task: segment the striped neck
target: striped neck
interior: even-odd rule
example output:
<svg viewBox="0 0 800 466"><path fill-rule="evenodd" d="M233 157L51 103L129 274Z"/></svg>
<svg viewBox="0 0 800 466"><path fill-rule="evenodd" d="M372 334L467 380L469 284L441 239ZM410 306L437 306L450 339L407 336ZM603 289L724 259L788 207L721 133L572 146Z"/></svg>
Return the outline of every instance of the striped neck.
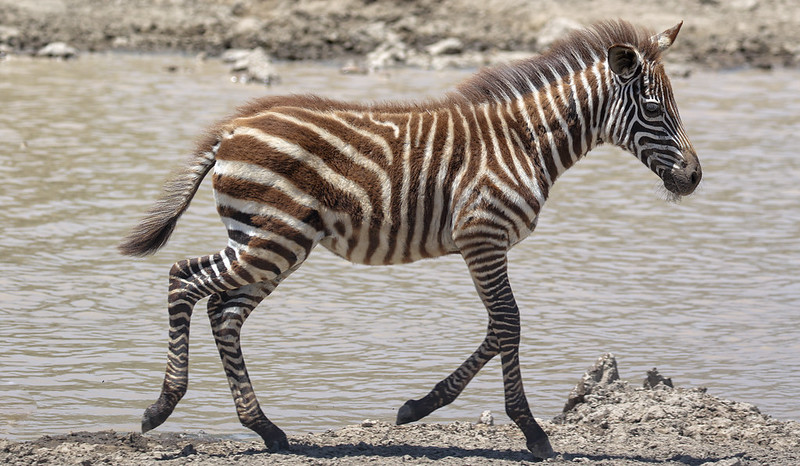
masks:
<svg viewBox="0 0 800 466"><path fill-rule="evenodd" d="M485 79L474 80L459 88L460 93L474 105L494 105L506 108L506 113L514 116L510 121L534 164L539 168L544 191L548 192L554 181L599 143L606 140L605 133L609 99L613 92L613 81L608 70L606 61L594 55L588 64L579 58L572 60L551 59L544 62L536 58L497 70L480 73Z"/></svg>
<svg viewBox="0 0 800 466"><path fill-rule="evenodd" d="M542 55L514 63L483 70L459 87L458 94L473 104L496 104L505 105L510 101L517 109L521 133L528 136L532 157L538 158L546 182L549 186L567 169L596 145L604 141L613 142L611 124L622 109L617 107L620 90L608 66L608 50L617 44L630 44L647 61L656 62L661 58L658 43L651 40L651 32L631 25L623 21L609 21L597 24L586 30L572 32Z"/></svg>
<svg viewBox="0 0 800 466"><path fill-rule="evenodd" d="M544 170L549 187L560 176L599 143L606 139L603 135L604 122L607 112L606 106L611 89L605 63L599 60L590 65L577 69L571 68L568 63L563 63L563 68L551 67L537 72L539 83L535 85L530 81L530 91L515 98L524 126L525 134L529 135L534 150L529 153L539 158L539 164Z"/></svg>

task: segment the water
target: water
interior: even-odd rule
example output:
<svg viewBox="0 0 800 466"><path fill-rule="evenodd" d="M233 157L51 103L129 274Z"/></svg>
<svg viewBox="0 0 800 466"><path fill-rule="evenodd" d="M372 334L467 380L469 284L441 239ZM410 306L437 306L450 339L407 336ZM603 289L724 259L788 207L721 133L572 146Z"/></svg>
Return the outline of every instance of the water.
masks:
<svg viewBox="0 0 800 466"><path fill-rule="evenodd" d="M343 76L332 67L305 64L282 66L283 84L270 88L232 84L221 64L180 58L176 72L166 70L175 57L85 56L74 62L16 60L0 63L0 373L0 435L17 440L76 430L138 430L142 410L157 397L163 375L167 339L166 276L172 262L219 250L225 243L225 233L214 210L207 181L165 250L145 260L120 257L113 247L157 195L162 179L189 151L204 128L250 98L269 93L309 92L349 99L390 99L437 94L467 76L465 72L400 71L378 76ZM800 164L795 140L800 121L800 74L791 71L695 74L674 83L683 118L703 164L704 180L697 194L677 205L660 201L656 177L631 156L613 148L598 148L560 180L542 214L537 232L510 253L510 275L523 316L522 366L534 414L545 419L558 414L571 388L597 356L609 350L617 355L622 377L638 384L653 365L681 387L706 386L715 395L753 403L775 418L800 419L798 370L800 350ZM482 339L487 318L458 256L385 269L351 265L319 247L305 265L260 306L245 325L243 346L255 387L266 413L289 433L326 430L372 417L391 422L406 399L420 397L471 353ZM201 303L193 321L189 392L161 431L203 431L245 437L252 435L239 425ZM455 403L430 416L427 421L473 420L489 408L505 423L499 361L491 361Z"/></svg>

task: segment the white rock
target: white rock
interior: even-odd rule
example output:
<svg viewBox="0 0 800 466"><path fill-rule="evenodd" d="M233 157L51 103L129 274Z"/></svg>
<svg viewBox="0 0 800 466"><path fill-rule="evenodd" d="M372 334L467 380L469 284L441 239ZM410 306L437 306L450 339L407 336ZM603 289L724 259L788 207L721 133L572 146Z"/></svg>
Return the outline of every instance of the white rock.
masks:
<svg viewBox="0 0 800 466"><path fill-rule="evenodd" d="M46 57L66 59L77 57L78 53L77 49L68 45L63 42L53 42L40 49L36 55L40 57Z"/></svg>

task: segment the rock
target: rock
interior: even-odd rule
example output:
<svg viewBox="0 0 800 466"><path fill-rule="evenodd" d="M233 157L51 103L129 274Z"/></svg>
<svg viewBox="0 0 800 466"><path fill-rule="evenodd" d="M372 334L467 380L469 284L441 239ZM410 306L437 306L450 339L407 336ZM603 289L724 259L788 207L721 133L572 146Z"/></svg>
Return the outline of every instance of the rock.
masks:
<svg viewBox="0 0 800 466"><path fill-rule="evenodd" d="M221 61L225 63L234 63L247 57L252 51L248 49L237 49L229 49L224 51L220 56Z"/></svg>
<svg viewBox="0 0 800 466"><path fill-rule="evenodd" d="M647 371L647 376L643 384L644 388L652 389L661 384L665 387L674 388L671 378L666 378L660 375L657 369L653 368L652 370Z"/></svg>
<svg viewBox="0 0 800 466"><path fill-rule="evenodd" d="M455 69L478 68L487 64L487 60L485 54L478 52L467 52L465 53L450 55L441 55L428 57L428 62L426 68L434 70Z"/></svg>
<svg viewBox="0 0 800 466"><path fill-rule="evenodd" d="M447 38L430 45L425 48L425 51L432 56L461 54L464 49L463 43L457 38Z"/></svg>
<svg viewBox="0 0 800 466"><path fill-rule="evenodd" d="M490 426L494 425L494 419L491 410L487 410L482 412L477 423L486 425Z"/></svg>
<svg viewBox="0 0 800 466"><path fill-rule="evenodd" d="M272 63L270 58L261 47L252 50L243 52L239 50L226 52L223 56L223 61L233 62L232 69L233 73L238 73L236 80L243 83L252 82L256 82L268 85L278 81L279 77Z"/></svg>
<svg viewBox="0 0 800 466"><path fill-rule="evenodd" d="M20 36L20 32L18 28L0 25L0 44L11 44L17 42Z"/></svg>
<svg viewBox="0 0 800 466"><path fill-rule="evenodd" d="M339 70L341 74L367 74L368 72L367 67L363 66L354 60L350 60L342 66Z"/></svg>
<svg viewBox="0 0 800 466"><path fill-rule="evenodd" d="M241 36L241 37L258 35L256 34L264 28L264 23L256 18L250 17L245 17L236 22L231 29L231 32L236 36Z"/></svg>
<svg viewBox="0 0 800 466"><path fill-rule="evenodd" d="M730 0L729 5L732 9L737 10L750 12L756 10L759 6L759 0Z"/></svg>
<svg viewBox="0 0 800 466"><path fill-rule="evenodd" d="M78 57L78 52L76 48L70 46L63 42L53 42L38 50L35 56L41 57L45 57L61 59L69 59Z"/></svg>
<svg viewBox="0 0 800 466"><path fill-rule="evenodd" d="M616 359L612 353L606 353L598 358L593 367L588 370L582 377L581 381L576 385L570 393L562 412L570 411L577 405L584 402L586 396L592 393L596 388L607 386L615 381L619 380L619 376Z"/></svg>
<svg viewBox="0 0 800 466"><path fill-rule="evenodd" d="M396 33L388 32L386 38L376 49L366 55L366 68L371 72L381 71L394 66L405 64L409 54L409 48L400 38Z"/></svg>

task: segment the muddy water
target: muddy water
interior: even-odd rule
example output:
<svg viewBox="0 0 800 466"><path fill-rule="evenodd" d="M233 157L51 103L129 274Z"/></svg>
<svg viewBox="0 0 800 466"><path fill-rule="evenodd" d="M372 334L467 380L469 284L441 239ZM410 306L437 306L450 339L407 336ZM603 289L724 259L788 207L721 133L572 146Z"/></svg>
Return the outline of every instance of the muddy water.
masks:
<svg viewBox="0 0 800 466"><path fill-rule="evenodd" d="M179 58L177 70L167 70L174 57L86 56L75 62L7 61L0 65L0 435L21 439L73 430L137 430L142 410L157 397L166 358L166 274L173 261L218 251L226 242L206 183L166 249L145 261L120 257L113 245L153 199L167 173L190 149L203 128L247 99L267 93L310 92L350 99L388 99L435 94L464 78L465 72L398 71L386 76L342 76L332 67L301 65L282 68L283 84L269 88L231 84L221 65ZM800 75L792 72L740 72L724 74L698 74L674 82L684 120L703 163L705 180L695 196L677 205L660 200L655 176L630 156L612 148L599 148L561 179L541 217L537 232L510 253L510 274L523 315L522 367L535 415L548 418L558 414L569 390L596 356L609 350L618 356L622 377L638 383L653 365L681 386L706 386L716 395L752 402L774 417L800 419L798 404L800 340L800 162L795 135L800 124ZM392 420L405 399L422 396L481 343L486 318L462 262L455 257L384 269L354 266L320 249L252 315L245 327L244 350L265 412L290 433L324 430L369 418ZM192 324L190 391L161 430L250 435L239 425L201 305ZM430 421L473 420L487 408L505 423L499 362L492 361L454 404L429 417Z"/></svg>

